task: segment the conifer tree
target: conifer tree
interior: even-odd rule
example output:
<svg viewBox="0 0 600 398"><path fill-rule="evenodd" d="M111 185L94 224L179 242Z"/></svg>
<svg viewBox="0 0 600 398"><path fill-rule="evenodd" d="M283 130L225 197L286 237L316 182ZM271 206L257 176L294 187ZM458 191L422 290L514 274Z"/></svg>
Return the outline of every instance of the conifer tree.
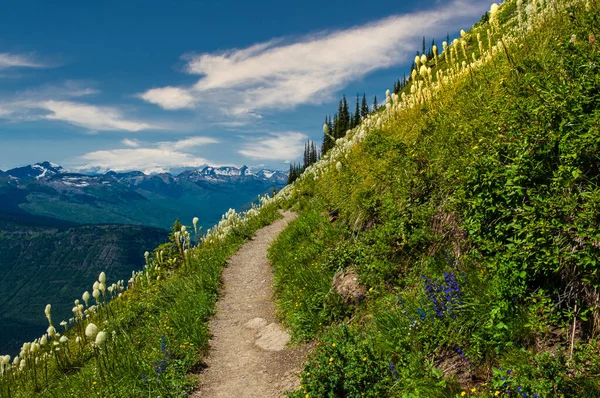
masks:
<svg viewBox="0 0 600 398"><path fill-rule="evenodd" d="M373 107L373 111L377 111L378 109L378 104L376 94L374 97Z"/></svg>
<svg viewBox="0 0 600 398"><path fill-rule="evenodd" d="M366 98L366 94L363 94L362 102L361 107L361 116L363 119L367 117L369 113L369 109Z"/></svg>
<svg viewBox="0 0 600 398"><path fill-rule="evenodd" d="M359 125L360 124L361 116L361 112L359 104L359 95L357 92L356 99L356 106L354 114L353 127L352 125L353 128Z"/></svg>

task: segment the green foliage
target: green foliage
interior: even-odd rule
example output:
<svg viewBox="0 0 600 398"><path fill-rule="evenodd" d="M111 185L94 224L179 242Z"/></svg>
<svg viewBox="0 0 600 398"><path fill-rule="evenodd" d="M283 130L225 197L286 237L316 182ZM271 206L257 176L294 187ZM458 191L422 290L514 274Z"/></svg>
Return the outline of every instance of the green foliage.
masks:
<svg viewBox="0 0 600 398"><path fill-rule="evenodd" d="M135 287L127 290L118 298L105 305L89 320L109 334L107 342L97 347L89 344L81 345L75 342L76 336L82 336L83 329L76 327L63 334L69 337L69 342L60 346L62 351L53 354L52 341L41 350L57 356L57 361L42 361L36 366L28 365L27 371L11 373L13 378L0 378L0 395L4 396L11 389L10 397L96 396L101 397L148 397L152 396L185 397L196 383L188 374L202 365L202 359L208 348L208 319L213 313L220 281L221 271L227 260L256 230L270 223L279 216L276 205L270 204L263 207L257 217L231 231L223 240L202 244L190 252L184 261L176 250L169 251L169 244L161 246L163 258L158 257L159 250L148 260L155 265L149 268L149 274L136 280Z"/></svg>
<svg viewBox="0 0 600 398"><path fill-rule="evenodd" d="M75 225L59 220L24 214L0 214L0 263L0 315L0 327L3 336L0 342L0 353L16 354L23 341L28 341L40 336L48 326L42 310L47 303L52 303L54 316L58 321L70 319L73 299L79 297L83 291L88 290L101 271L106 271L114 280L129 279L132 270L138 269L143 265L145 248L157 246L167 238L167 231L151 227L118 225Z"/></svg>
<svg viewBox="0 0 600 398"><path fill-rule="evenodd" d="M290 396L295 397L379 397L383 396L393 383L393 375L397 374L395 368L391 365L375 350L372 338L346 325L342 325L327 331L309 355L309 363L301 374L301 390Z"/></svg>
<svg viewBox="0 0 600 398"><path fill-rule="evenodd" d="M291 223L289 227L280 235L269 250L269 256L274 268L274 287L276 294L279 315L286 325L290 327L294 338L298 340L310 340L323 327L323 323L333 318L340 317L341 298L331 292L331 281L336 269L327 261L328 255L323 250L330 246L336 241L343 237L344 231L331 224L317 207L303 214Z"/></svg>
<svg viewBox="0 0 600 398"><path fill-rule="evenodd" d="M540 27L526 34L518 28L516 1L507 1L499 10L500 31L513 29L517 41L505 40L493 60L437 93L432 101L403 111L383 124L372 124L363 142L348 141L351 146L326 167L318 168L318 178L300 178L290 205L301 210L300 224L326 208L331 219L313 220L302 235L292 225L287 244L277 243L273 250L289 254L273 258L282 290L295 293L279 303L287 319L317 314L320 327L349 328L348 351L359 348L351 335L373 335L374 357L393 363L399 376L382 396L508 396L508 390L543 396L598 396L598 334L600 323L598 304L600 239L600 47L596 41L600 19L597 2L577 2L561 13L540 15ZM368 292L360 302L342 303L330 287L333 272L353 266L357 270L360 283ZM319 376L306 385L319 396L361 396L341 389L348 366L331 372L321 366ZM285 302L311 300L312 290L300 291L294 288L299 279L286 277L306 273L311 264L319 264L314 279L321 281L318 290L318 310L308 312ZM470 51L478 51L477 33L487 48L488 15L464 38ZM320 348L331 332L298 322L292 328L297 335L317 336ZM306 370L322 364L328 351L317 347L318 357L310 357ZM333 228L339 231L338 238L314 243L314 238ZM441 56L438 67L448 68ZM357 372L361 365L350 362ZM365 387L364 395L376 387ZM509 382L505 369L512 371Z"/></svg>

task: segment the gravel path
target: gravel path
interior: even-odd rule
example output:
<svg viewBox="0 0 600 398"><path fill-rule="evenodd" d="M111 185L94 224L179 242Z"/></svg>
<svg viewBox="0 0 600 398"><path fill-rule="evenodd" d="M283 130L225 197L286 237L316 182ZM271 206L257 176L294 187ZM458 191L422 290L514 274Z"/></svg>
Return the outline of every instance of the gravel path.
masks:
<svg viewBox="0 0 600 398"><path fill-rule="evenodd" d="M275 308L272 298L272 270L267 258L267 249L279 234L296 215L290 212L283 212L283 218L262 229L233 256L224 270L222 296L217 305L217 313L210 323L210 328L212 335L209 354L206 361L208 367L199 375L200 387L189 397L204 398L222 397L267 398L284 396L285 392L299 387L299 380L296 374L301 370L302 361L307 351L306 347L286 347L290 335L278 324L275 315Z"/></svg>

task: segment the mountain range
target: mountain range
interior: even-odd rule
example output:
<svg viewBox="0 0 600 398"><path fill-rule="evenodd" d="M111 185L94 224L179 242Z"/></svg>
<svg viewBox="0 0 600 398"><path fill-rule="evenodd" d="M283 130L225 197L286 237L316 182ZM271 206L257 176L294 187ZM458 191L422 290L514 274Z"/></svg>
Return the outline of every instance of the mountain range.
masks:
<svg viewBox="0 0 600 398"><path fill-rule="evenodd" d="M253 170L246 166L238 167L215 167L207 166L198 169L186 170L176 175L165 173L147 175L141 171L119 172L110 171L103 174L86 174L70 172L57 165L48 161L0 172L0 212L23 213L51 217L84 224L112 223L142 225L164 228L169 228L176 219L189 224L194 216L201 218L199 224L205 228L214 225L228 208L241 209L248 206L257 196L285 186L287 182L287 173L265 169Z"/></svg>

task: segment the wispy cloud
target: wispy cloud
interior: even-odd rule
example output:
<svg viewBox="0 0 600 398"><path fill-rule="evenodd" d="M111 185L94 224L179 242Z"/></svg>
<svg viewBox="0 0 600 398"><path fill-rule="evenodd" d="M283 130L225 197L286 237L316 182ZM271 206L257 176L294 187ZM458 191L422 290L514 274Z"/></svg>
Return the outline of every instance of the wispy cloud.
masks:
<svg viewBox="0 0 600 398"><path fill-rule="evenodd" d="M136 148L140 146L140 145L139 141L125 138L121 141L123 145L127 146L125 147Z"/></svg>
<svg viewBox="0 0 600 398"><path fill-rule="evenodd" d="M81 102L80 98L97 94L98 90L76 81L67 81L58 85L46 85L33 89L26 90L12 95L10 99L4 100L0 99L0 118L12 121L52 120L65 122L85 129L89 131L124 131L135 132L153 129L165 129L165 126L159 126L132 118L126 115L118 107L95 105Z"/></svg>
<svg viewBox="0 0 600 398"><path fill-rule="evenodd" d="M35 60L33 56L24 54L4 53L0 53L0 69L15 68L44 68L49 66Z"/></svg>
<svg viewBox="0 0 600 398"><path fill-rule="evenodd" d="M236 49L218 53L207 53L187 57L186 73L202 76L193 86L155 88L140 94L140 98L169 110L191 108L202 103L209 103L232 115L241 117L262 110L292 108L300 104L319 103L330 99L333 92L349 83L379 69L387 68L409 61L422 36L440 36L479 16L489 5L488 0L454 0L445 6L434 10L390 17L373 23L344 30L314 34L294 41L276 40L260 43L244 49Z"/></svg>
<svg viewBox="0 0 600 398"><path fill-rule="evenodd" d="M156 104L167 110L171 110L189 108L193 108L195 105L195 98L188 90L175 87L167 87L151 89L140 95L140 98L150 103Z"/></svg>
<svg viewBox="0 0 600 398"><path fill-rule="evenodd" d="M189 153L159 148L137 148L133 149L127 149L105 150L96 151L85 154L78 159L83 165L78 167L79 170L91 169L99 171L125 171L138 170L147 173L165 172L174 167L198 167L209 162L205 159L201 158Z"/></svg>
<svg viewBox="0 0 600 398"><path fill-rule="evenodd" d="M85 170L93 170L103 172L110 170L121 171L139 170L147 173L166 172L173 168L196 167L210 163L205 159L196 155L195 150L201 146L220 142L212 137L195 136L173 141L149 142L142 142L137 140L125 139L120 142L128 148L92 151L81 156L75 161L78 165L74 169Z"/></svg>
<svg viewBox="0 0 600 398"><path fill-rule="evenodd" d="M74 125L97 131L129 131L134 132L156 128L155 126L144 122L131 120L124 117L120 111L113 107L97 106L69 101L57 101L51 100L38 103L39 108L49 111L50 113L43 116L46 119L65 121Z"/></svg>
<svg viewBox="0 0 600 398"><path fill-rule="evenodd" d="M281 133L272 133L250 141L243 145L242 149L237 152L254 160L262 159L267 160L278 160L287 161L295 159L301 155L304 148L304 144L308 137L306 134L295 132L283 132Z"/></svg>
<svg viewBox="0 0 600 398"><path fill-rule="evenodd" d="M178 150L190 150L202 146L210 144L215 144L220 142L216 139L211 137L190 137L182 140L167 142L162 142L158 143L159 147L164 148L168 148Z"/></svg>

